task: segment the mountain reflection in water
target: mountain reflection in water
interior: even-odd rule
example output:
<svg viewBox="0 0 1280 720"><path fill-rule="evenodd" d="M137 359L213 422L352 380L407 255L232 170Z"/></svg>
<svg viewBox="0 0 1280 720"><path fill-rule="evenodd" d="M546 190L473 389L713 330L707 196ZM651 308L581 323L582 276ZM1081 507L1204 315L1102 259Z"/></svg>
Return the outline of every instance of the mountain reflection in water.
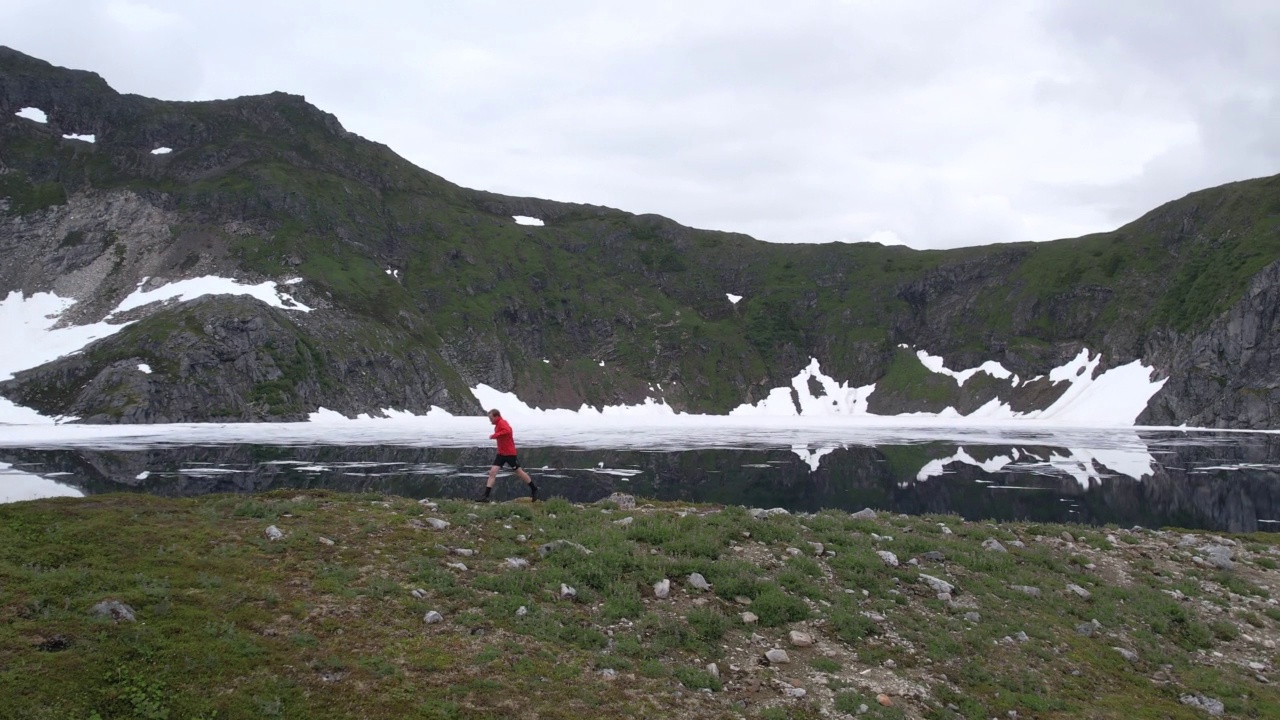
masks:
<svg viewBox="0 0 1280 720"><path fill-rule="evenodd" d="M795 511L874 508L896 512L954 514L970 519L1056 521L1153 527L1170 526L1237 532L1280 529L1280 435L1259 433L1132 431L1063 433L983 430L964 433L917 428L894 433L734 433L727 437L665 439L660 431L613 437L604 431L594 441L617 449L561 445L521 448L520 458L548 496L589 503L619 490L648 498L783 508ZM414 448L403 437L363 438L356 444L306 443L306 437L284 439L282 444L248 444L235 431L203 437L146 438L145 434L68 442L32 442L29 447L0 447L0 497L21 478L24 493L10 493L10 500L34 496L46 485L52 495L130 491L179 496L304 488L383 493L414 497L472 497L480 490L493 450L461 447L458 438L419 438ZM504 472L497 490L498 499L523 496L523 486Z"/></svg>

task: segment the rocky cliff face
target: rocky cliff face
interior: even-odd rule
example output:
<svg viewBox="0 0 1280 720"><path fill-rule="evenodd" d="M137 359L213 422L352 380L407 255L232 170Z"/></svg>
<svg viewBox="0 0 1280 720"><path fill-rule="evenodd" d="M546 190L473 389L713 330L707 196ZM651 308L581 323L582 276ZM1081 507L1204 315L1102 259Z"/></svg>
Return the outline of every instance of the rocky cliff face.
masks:
<svg viewBox="0 0 1280 720"><path fill-rule="evenodd" d="M925 349L959 369L995 360L1025 380L1044 374L1087 348L1104 354L1099 372L1140 358L1168 380L1141 418L1147 423L1274 428L1280 367L1272 360L1280 286L1280 178L1266 178L1204 191L1167 205L1112 233L1054 242L924 252L874 245L778 246L606 208L510 197L460 188L343 129L336 119L285 93L205 103L173 103L117 94L96 74L63 69L0 47L0 295L51 292L78 302L61 317L64 324L100 322L127 296L187 278L215 275L253 283L299 281L289 293L313 312L273 308L246 298L149 305L111 317L137 323L75 354L0 381L0 395L46 412L100 422L296 419L322 405L351 415L388 408L423 412L434 404L462 414L480 410L468 389L481 382L545 407L632 403L656 395L678 410L717 412L762 399L816 357L827 374L856 386L877 383L869 407L879 413L974 409L995 398L1021 411L1047 407L1063 392L1050 382L1003 384L978 376L963 386L928 371L902 345ZM43 125L13 115L28 105L48 113ZM541 217L544 227L517 226L512 215ZM64 139L66 133L93 133L95 143Z"/></svg>

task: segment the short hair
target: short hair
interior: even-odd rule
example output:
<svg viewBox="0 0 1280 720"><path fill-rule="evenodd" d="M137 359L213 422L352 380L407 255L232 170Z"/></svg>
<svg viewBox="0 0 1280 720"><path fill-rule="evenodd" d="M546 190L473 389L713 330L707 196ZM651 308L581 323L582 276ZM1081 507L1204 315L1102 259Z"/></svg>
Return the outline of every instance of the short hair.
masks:
<svg viewBox="0 0 1280 720"><path fill-rule="evenodd" d="M500 411L496 409L492 409L487 413L491 417L501 417Z"/></svg>

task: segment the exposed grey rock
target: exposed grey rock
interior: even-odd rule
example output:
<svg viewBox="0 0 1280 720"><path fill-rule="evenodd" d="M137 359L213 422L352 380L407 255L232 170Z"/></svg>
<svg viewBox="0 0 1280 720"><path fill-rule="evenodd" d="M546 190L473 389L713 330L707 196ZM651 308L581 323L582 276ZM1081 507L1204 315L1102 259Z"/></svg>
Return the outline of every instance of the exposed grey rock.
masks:
<svg viewBox="0 0 1280 720"><path fill-rule="evenodd" d="M110 599L99 602L90 609L90 614L96 617L108 618L116 622L135 622L136 618L133 609L128 605L118 600Z"/></svg>
<svg viewBox="0 0 1280 720"><path fill-rule="evenodd" d="M819 542L809 542L809 544L813 550L815 556L822 556L825 551L825 547L823 543Z"/></svg>
<svg viewBox="0 0 1280 720"><path fill-rule="evenodd" d="M411 591L410 595L417 599L425 599L428 595L425 589L418 588Z"/></svg>
<svg viewBox="0 0 1280 720"><path fill-rule="evenodd" d="M634 517L628 516L612 522L614 525L623 526L630 526L634 521Z"/></svg>
<svg viewBox="0 0 1280 720"><path fill-rule="evenodd" d="M321 543L325 545L331 546L335 544L333 540L323 536L320 536L316 539Z"/></svg>
<svg viewBox="0 0 1280 720"><path fill-rule="evenodd" d="M814 640L811 634L801 631L793 630L789 632L789 640L792 645L796 647L809 647L814 644Z"/></svg>
<svg viewBox="0 0 1280 720"><path fill-rule="evenodd" d="M1020 631L1013 637L1019 642L1028 642L1030 639L1025 631Z"/></svg>
<svg viewBox="0 0 1280 720"><path fill-rule="evenodd" d="M1007 549L995 538L989 538L983 541L982 546L984 548L996 552L1007 553Z"/></svg>
<svg viewBox="0 0 1280 720"><path fill-rule="evenodd" d="M521 543L527 542L528 539L526 535L520 534L516 536L515 541Z"/></svg>
<svg viewBox="0 0 1280 720"><path fill-rule="evenodd" d="M269 541L274 541L279 540L284 538L284 533L279 528L274 525L270 525L265 530L265 534Z"/></svg>
<svg viewBox="0 0 1280 720"><path fill-rule="evenodd" d="M515 613L517 617L523 617L527 616L528 612L527 607L522 605L517 609L516 613Z"/></svg>
<svg viewBox="0 0 1280 720"><path fill-rule="evenodd" d="M1096 618L1087 623L1083 623L1076 626L1076 632L1081 635L1087 637L1091 637L1096 632L1102 630L1102 625Z"/></svg>
<svg viewBox="0 0 1280 720"><path fill-rule="evenodd" d="M450 523L442 519L433 517L424 518L424 522L435 530L443 530L450 527Z"/></svg>
<svg viewBox="0 0 1280 720"><path fill-rule="evenodd" d="M1010 542L1011 546L1019 548L1025 548L1025 543L1020 540L1014 540Z"/></svg>
<svg viewBox="0 0 1280 720"><path fill-rule="evenodd" d="M952 535L953 531L946 525L940 525L940 530L941 534L946 535Z"/></svg>
<svg viewBox="0 0 1280 720"><path fill-rule="evenodd" d="M466 557L471 557L478 554L476 550L467 548L452 548L449 553L459 556Z"/></svg>
<svg viewBox="0 0 1280 720"><path fill-rule="evenodd" d="M1138 655L1134 652L1125 648L1117 647L1111 648L1121 655L1126 661L1136 664L1139 660Z"/></svg>
<svg viewBox="0 0 1280 720"><path fill-rule="evenodd" d="M1068 583L1065 589L1071 592L1083 599L1088 600L1091 598L1091 593L1086 589L1076 584Z"/></svg>
<svg viewBox="0 0 1280 720"><path fill-rule="evenodd" d="M560 586L560 598L562 599L571 600L576 599L577 596L575 588L562 583Z"/></svg>
<svg viewBox="0 0 1280 720"><path fill-rule="evenodd" d="M592 551L586 548L580 544L572 541L562 539L558 539L539 546L538 551L541 557L545 558L552 553L567 548L573 549L586 554L592 554Z"/></svg>
<svg viewBox="0 0 1280 720"><path fill-rule="evenodd" d="M771 663L776 664L786 664L790 662L789 657L785 650L775 648L767 651L765 654L766 659Z"/></svg>
<svg viewBox="0 0 1280 720"><path fill-rule="evenodd" d="M1207 563L1216 568L1226 570L1234 568L1233 555L1231 548L1224 545L1206 545L1199 548L1203 556Z"/></svg>
<svg viewBox="0 0 1280 720"><path fill-rule="evenodd" d="M444 619L440 613L434 610L426 612L423 619L426 624L435 624L442 623Z"/></svg>
<svg viewBox="0 0 1280 720"><path fill-rule="evenodd" d="M1180 697L1180 702L1185 705L1200 708L1206 712L1211 716L1221 716L1225 711L1225 705L1220 701L1216 699L1207 697L1198 693L1193 695L1184 695Z"/></svg>
<svg viewBox="0 0 1280 720"><path fill-rule="evenodd" d="M750 514L757 519L766 519L769 517L776 515L790 515L789 511L784 508L777 507L770 509L751 509Z"/></svg>
<svg viewBox="0 0 1280 720"><path fill-rule="evenodd" d="M922 559L932 562L943 562L945 559L945 555L939 551L934 550L932 551L927 551L921 555Z"/></svg>
<svg viewBox="0 0 1280 720"><path fill-rule="evenodd" d="M928 574L920 573L919 580L927 585L936 593L942 593L953 594L955 587L953 584Z"/></svg>
<svg viewBox="0 0 1280 720"><path fill-rule="evenodd" d="M713 678L720 679L720 674L717 663L712 662L706 665L706 670Z"/></svg>
<svg viewBox="0 0 1280 720"><path fill-rule="evenodd" d="M460 562L454 563L447 563L446 566L452 569L464 572L468 570L468 568L465 564Z"/></svg>
<svg viewBox="0 0 1280 720"><path fill-rule="evenodd" d="M807 692L804 688L800 687L789 686L783 689L784 694L790 697L797 698L801 698L806 696Z"/></svg>
<svg viewBox="0 0 1280 720"><path fill-rule="evenodd" d="M653 588L654 596L660 599L664 599L668 597L670 592L670 580L665 578L654 584Z"/></svg>
<svg viewBox="0 0 1280 720"><path fill-rule="evenodd" d="M1067 531L1063 531L1061 534L1061 538L1066 542L1071 543L1075 543L1075 538L1071 533Z"/></svg>
<svg viewBox="0 0 1280 720"><path fill-rule="evenodd" d="M981 617L979 613L971 611L972 612L966 612L963 616L964 620L971 622L976 623L980 622Z"/></svg>
<svg viewBox="0 0 1280 720"><path fill-rule="evenodd" d="M529 568L530 566L529 562L522 558L509 557L504 560L506 566L511 569L522 569Z"/></svg>
<svg viewBox="0 0 1280 720"><path fill-rule="evenodd" d="M695 572L690 575L688 579L688 584L696 589L704 591L711 590L711 586L700 573Z"/></svg>
<svg viewBox="0 0 1280 720"><path fill-rule="evenodd" d="M1039 598L1043 595L1039 588L1033 586L1013 585L1009 588L1015 591L1021 592L1032 597Z"/></svg>
<svg viewBox="0 0 1280 720"><path fill-rule="evenodd" d="M877 513L873 510L869 508L864 508L864 509L854 513L850 516L854 519L861 520L873 520L877 518Z"/></svg>
<svg viewBox="0 0 1280 720"><path fill-rule="evenodd" d="M636 501L633 495L617 492L615 492L599 502L606 503L613 503L621 510L633 510L636 506Z"/></svg>
<svg viewBox="0 0 1280 720"><path fill-rule="evenodd" d="M899 561L896 555L889 551L880 550L875 552L885 564L890 567L899 567Z"/></svg>
<svg viewBox="0 0 1280 720"><path fill-rule="evenodd" d="M749 625L754 624L758 622L758 616L753 613L749 611L744 611L740 616L743 623Z"/></svg>

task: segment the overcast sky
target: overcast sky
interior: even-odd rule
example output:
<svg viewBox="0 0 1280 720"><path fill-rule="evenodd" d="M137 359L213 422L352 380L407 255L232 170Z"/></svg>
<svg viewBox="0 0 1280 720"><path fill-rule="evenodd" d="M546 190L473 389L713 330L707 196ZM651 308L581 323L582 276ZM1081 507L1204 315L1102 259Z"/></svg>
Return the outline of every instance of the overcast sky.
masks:
<svg viewBox="0 0 1280 720"><path fill-rule="evenodd" d="M917 248L1053 239L1113 228L1170 199L1222 182L1280 173L1280 3L1275 0L881 0L705 0L606 2L583 0L428 0L340 2L325 0L0 0L0 42L59 65L97 71L117 90L176 100L223 98L281 90L304 95L356 133L381 142L428 170L469 187L657 213L696 227L738 231L778 243L899 239Z"/></svg>

